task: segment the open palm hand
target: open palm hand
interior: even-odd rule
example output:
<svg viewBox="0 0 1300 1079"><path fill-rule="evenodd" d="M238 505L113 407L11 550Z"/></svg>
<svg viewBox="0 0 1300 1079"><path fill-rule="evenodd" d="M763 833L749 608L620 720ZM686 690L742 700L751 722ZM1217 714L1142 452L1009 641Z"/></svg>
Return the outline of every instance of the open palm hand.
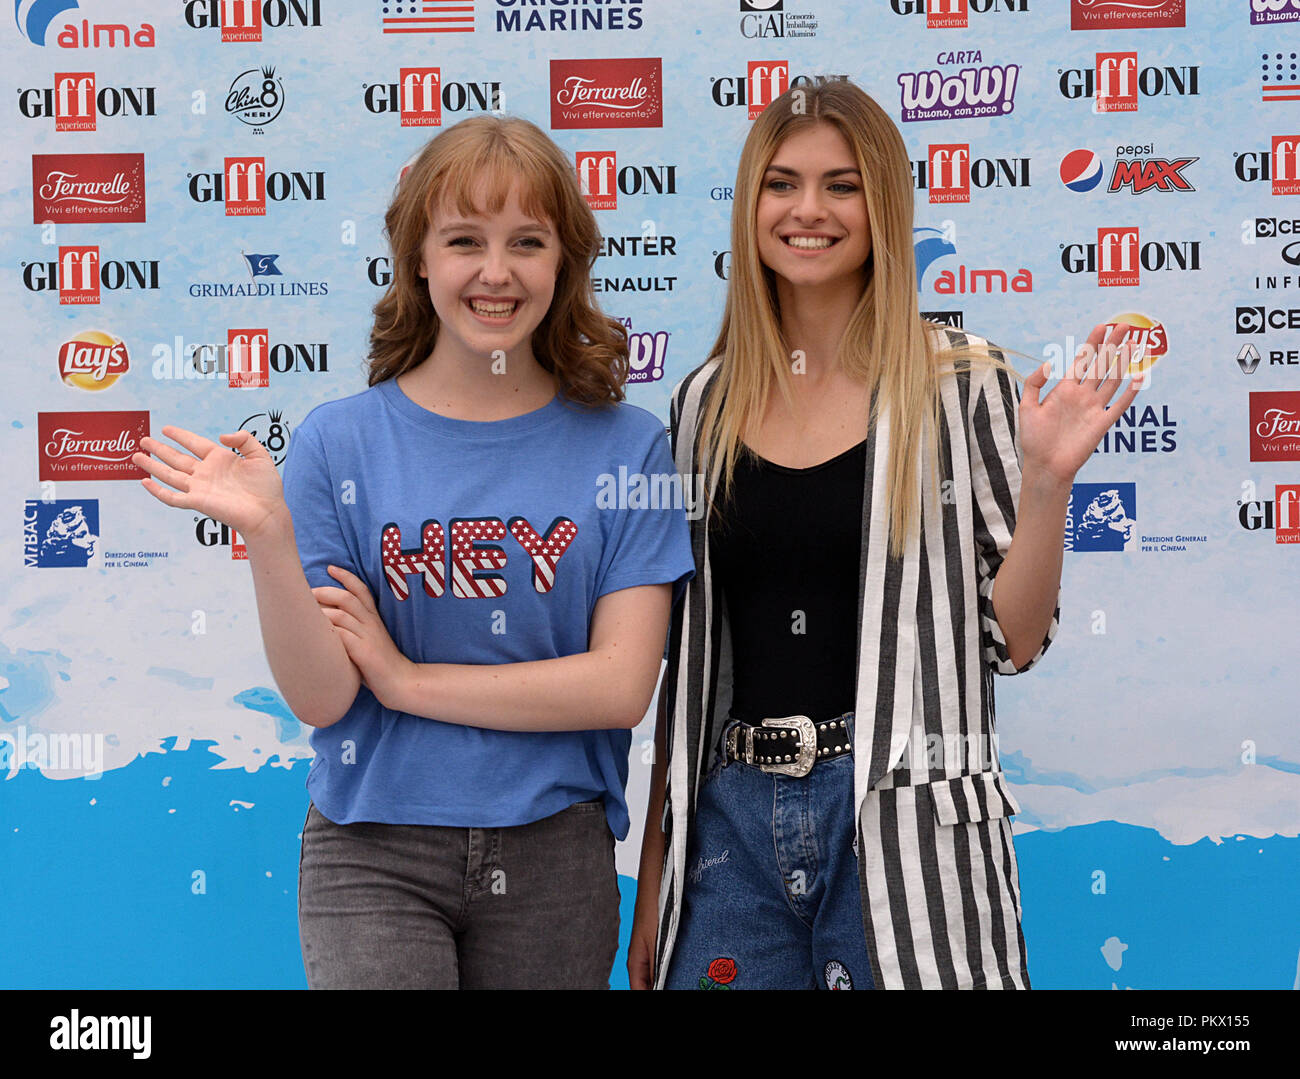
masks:
<svg viewBox="0 0 1300 1079"><path fill-rule="evenodd" d="M1041 400L1038 394L1049 378L1050 364L1044 364L1027 377L1017 417L1025 470L1033 469L1068 486L1099 444L1106 431L1132 403L1145 381L1144 375L1134 375L1125 391L1112 401L1135 356L1129 346L1120 344L1127 329L1122 326L1101 324L1095 327L1058 384Z"/></svg>
<svg viewBox="0 0 1300 1079"><path fill-rule="evenodd" d="M149 492L169 506L196 510L235 529L247 539L269 524L285 507L281 480L271 457L254 435L245 431L219 435L220 444L182 428L163 426L162 434L190 452L183 452L147 436L140 441L143 452L133 454L133 462L152 476L141 481Z"/></svg>

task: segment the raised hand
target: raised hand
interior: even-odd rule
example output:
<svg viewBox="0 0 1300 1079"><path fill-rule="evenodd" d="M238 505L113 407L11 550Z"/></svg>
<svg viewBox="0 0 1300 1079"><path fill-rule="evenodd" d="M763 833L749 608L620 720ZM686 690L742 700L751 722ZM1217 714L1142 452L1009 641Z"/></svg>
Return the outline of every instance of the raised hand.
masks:
<svg viewBox="0 0 1300 1079"><path fill-rule="evenodd" d="M142 451L133 455L133 462L152 477L140 481L151 494L166 505L198 511L233 528L247 540L273 524L280 513L287 513L280 476L270 456L253 434L244 431L220 435L220 444L182 428L164 426L161 433L190 452L183 452L147 436L140 441Z"/></svg>
<svg viewBox="0 0 1300 1079"><path fill-rule="evenodd" d="M1034 471L1067 487L1095 449L1106 431L1132 403L1145 381L1144 375L1134 375L1125 391L1111 402L1129 368L1132 353L1129 345L1121 345L1126 327L1096 325L1062 379L1041 401L1038 393L1048 380L1050 364L1042 365L1026 378L1018 413L1018 425L1025 472Z"/></svg>

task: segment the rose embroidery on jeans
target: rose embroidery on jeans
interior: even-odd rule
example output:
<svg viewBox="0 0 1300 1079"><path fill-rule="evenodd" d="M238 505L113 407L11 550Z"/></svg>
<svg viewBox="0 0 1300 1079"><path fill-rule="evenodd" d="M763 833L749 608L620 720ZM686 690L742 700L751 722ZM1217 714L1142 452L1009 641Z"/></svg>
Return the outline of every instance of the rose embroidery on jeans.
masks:
<svg viewBox="0 0 1300 1079"><path fill-rule="evenodd" d="M699 989L731 989L730 983L735 979L737 973L737 967L733 958L720 957L711 961L707 970L707 976L700 979Z"/></svg>

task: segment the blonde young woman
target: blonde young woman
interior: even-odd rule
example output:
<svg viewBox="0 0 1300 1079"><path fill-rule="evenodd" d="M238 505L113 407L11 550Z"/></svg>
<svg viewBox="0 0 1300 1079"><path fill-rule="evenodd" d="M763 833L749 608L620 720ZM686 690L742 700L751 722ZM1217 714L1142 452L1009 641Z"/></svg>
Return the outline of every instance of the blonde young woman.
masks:
<svg viewBox="0 0 1300 1079"><path fill-rule="evenodd" d="M703 473L712 496L710 512L690 525L697 571L673 617L629 964L633 986L681 988L1029 987L1010 816L1019 811L1000 769L993 736L993 673L1016 674L1036 664L1056 633L1066 503L1074 475L1140 388L1136 379L1116 398L1127 363L1088 361L1104 343L1101 327L1049 395L1043 368L1023 381L988 341L928 324L919 317L912 243L912 181L899 130L871 98L851 83L836 81L784 93L757 118L742 151L735 188L730 278L721 331L708 361L677 385L671 407L676 465L683 474Z"/></svg>
<svg viewBox="0 0 1300 1079"><path fill-rule="evenodd" d="M184 450L147 438L144 486L164 503L208 514L236 528L248 547L265 650L278 686L295 715L314 728L299 881L300 936L308 981L313 988L605 987L617 947L619 898L612 846L629 828L624 793L630 735L652 697L668 625L672 585L693 573L683 512L606 506L597 494L620 466L651 477L672 470L663 426L652 414L622 402L627 356L625 331L595 308L589 274L600 236L567 158L537 127L520 119L483 116L450 127L427 145L402 180L385 219L393 253L393 283L375 308L368 391L316 407L296 429L282 487L267 451L248 433L220 435L220 445L185 430L163 428Z"/></svg>

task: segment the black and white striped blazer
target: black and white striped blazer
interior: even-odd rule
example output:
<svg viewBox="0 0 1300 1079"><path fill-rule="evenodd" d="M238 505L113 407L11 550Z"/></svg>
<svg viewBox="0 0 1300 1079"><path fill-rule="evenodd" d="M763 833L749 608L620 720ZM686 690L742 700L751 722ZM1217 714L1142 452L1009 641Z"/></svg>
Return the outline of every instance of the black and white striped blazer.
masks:
<svg viewBox="0 0 1300 1079"><path fill-rule="evenodd" d="M888 556L884 500L872 498L887 483L889 416L883 412L867 440L859 600L860 624L855 710L855 801L863 922L877 988L1029 988L1010 816L1019 810L999 766L994 733L993 673L1016 674L992 608L992 581L1010 545L1022 478L1015 420L1020 388L1005 372L980 367L941 378L941 490L934 491L922 459L914 479L923 492L923 515L900 560ZM707 533L708 512L690 523L696 572L674 612L663 686L667 721L668 784L664 810L665 860L659 904L655 986L663 986L677 931L697 789L731 700L732 671L726 605L713 587ZM671 428L675 466L684 478L700 474L695 451L696 428L704 392L721 365L715 358L684 377L671 396ZM943 328L952 344L997 350L980 338ZM1048 633L1026 670L1041 657L1058 630L1059 600Z"/></svg>

